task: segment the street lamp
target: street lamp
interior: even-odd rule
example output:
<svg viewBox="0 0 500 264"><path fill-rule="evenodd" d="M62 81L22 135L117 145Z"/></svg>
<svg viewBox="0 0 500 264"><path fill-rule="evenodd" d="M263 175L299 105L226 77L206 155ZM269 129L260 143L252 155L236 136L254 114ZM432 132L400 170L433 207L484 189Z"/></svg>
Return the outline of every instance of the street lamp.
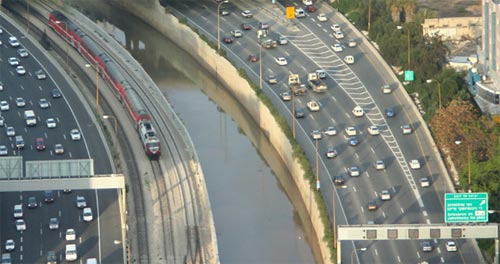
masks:
<svg viewBox="0 0 500 264"><path fill-rule="evenodd" d="M371 22L371 0L369 0L368 17L368 25L367 30L368 28L368 33L370 32Z"/></svg>
<svg viewBox="0 0 500 264"><path fill-rule="evenodd" d="M367 248L365 247L361 248L353 248L352 252L351 253L351 264L355 263L354 262L354 252L360 251L363 252L367 250Z"/></svg>
<svg viewBox="0 0 500 264"><path fill-rule="evenodd" d="M466 144L467 146L467 150L468 168L468 191L469 193L473 192L471 190L471 155L470 144ZM454 144L458 145L462 144L462 141L458 140L454 142L456 143Z"/></svg>
<svg viewBox="0 0 500 264"><path fill-rule="evenodd" d="M429 79L425 81L428 83L433 83L431 82L436 81L438 85L437 84L438 92L438 97L439 105L439 109L442 109L441 91L440 87L441 89L440 81L436 79Z"/></svg>
<svg viewBox="0 0 500 264"><path fill-rule="evenodd" d="M95 82L96 90L96 114L99 115L99 81L99 66L97 62L96 62L95 66L96 74ZM94 65L89 64L85 64L85 67L88 68L92 67Z"/></svg>
<svg viewBox="0 0 500 264"><path fill-rule="evenodd" d="M114 155L113 155L116 159L117 155L117 148L118 142L117 133L118 125L116 117L111 115L103 115L102 118L105 119L113 119L114 121Z"/></svg>
<svg viewBox="0 0 500 264"><path fill-rule="evenodd" d="M262 46L263 45L259 44L259 63L260 61L259 66L259 85L261 91L263 89L262 82Z"/></svg>
<svg viewBox="0 0 500 264"><path fill-rule="evenodd" d="M316 190L319 191L320 187L319 170L319 166L318 143L319 140L316 137L315 141L316 153Z"/></svg>
<svg viewBox="0 0 500 264"><path fill-rule="evenodd" d="M225 3L230 3L228 2L230 1L226 0L217 4L217 37L218 47L217 49L219 52L220 48L220 6Z"/></svg>
<svg viewBox="0 0 500 264"><path fill-rule="evenodd" d="M295 98L294 91L292 90L290 90L292 98L292 125L293 137L295 140L296 136L296 126L295 121L296 123L295 102Z"/></svg>

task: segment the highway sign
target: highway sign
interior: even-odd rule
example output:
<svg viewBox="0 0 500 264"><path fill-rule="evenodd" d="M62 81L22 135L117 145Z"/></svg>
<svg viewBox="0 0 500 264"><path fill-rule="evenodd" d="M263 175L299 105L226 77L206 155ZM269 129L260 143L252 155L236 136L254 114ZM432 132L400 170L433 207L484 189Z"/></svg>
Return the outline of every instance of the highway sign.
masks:
<svg viewBox="0 0 500 264"><path fill-rule="evenodd" d="M445 222L449 223L488 222L488 193L445 193Z"/></svg>
<svg viewBox="0 0 500 264"><path fill-rule="evenodd" d="M287 19L291 19L295 18L295 7L293 6L288 6L290 7L286 7L286 17Z"/></svg>
<svg viewBox="0 0 500 264"><path fill-rule="evenodd" d="M407 71L404 71L404 77L405 81L414 81L414 71L409 70L405 70Z"/></svg>

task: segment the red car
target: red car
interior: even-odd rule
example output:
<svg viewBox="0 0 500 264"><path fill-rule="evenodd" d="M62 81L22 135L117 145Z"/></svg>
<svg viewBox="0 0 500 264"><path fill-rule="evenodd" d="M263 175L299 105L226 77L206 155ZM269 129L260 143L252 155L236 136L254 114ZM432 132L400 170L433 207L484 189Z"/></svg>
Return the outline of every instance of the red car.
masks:
<svg viewBox="0 0 500 264"><path fill-rule="evenodd" d="M248 60L251 62L257 62L259 59L254 55L249 55Z"/></svg>
<svg viewBox="0 0 500 264"><path fill-rule="evenodd" d="M43 138L36 138L35 140L35 144L36 148L38 151L42 151L45 150L45 143Z"/></svg>
<svg viewBox="0 0 500 264"><path fill-rule="evenodd" d="M311 5L307 6L306 5L306 10L310 13L312 13L318 10L317 9L315 6Z"/></svg>
<svg viewBox="0 0 500 264"><path fill-rule="evenodd" d="M229 37L224 37L223 41L225 42L223 43L229 44L233 43L233 38Z"/></svg>
<svg viewBox="0 0 500 264"><path fill-rule="evenodd" d="M245 30L251 30L252 28L252 26L251 25L246 23L242 23L241 26L242 29Z"/></svg>

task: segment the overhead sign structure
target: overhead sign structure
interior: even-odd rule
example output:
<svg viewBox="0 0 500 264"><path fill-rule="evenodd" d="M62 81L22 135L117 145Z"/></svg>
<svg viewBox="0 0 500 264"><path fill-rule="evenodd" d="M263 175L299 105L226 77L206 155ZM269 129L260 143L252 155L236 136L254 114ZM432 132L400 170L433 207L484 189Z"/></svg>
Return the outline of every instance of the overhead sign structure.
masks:
<svg viewBox="0 0 500 264"><path fill-rule="evenodd" d="M293 6L288 6L290 7L286 7L286 18L289 19L294 19L295 17L295 7Z"/></svg>
<svg viewBox="0 0 500 264"><path fill-rule="evenodd" d="M445 193L445 223L459 223L482 222L488 222L488 193Z"/></svg>
<svg viewBox="0 0 500 264"><path fill-rule="evenodd" d="M405 81L414 81L414 71L409 70L405 70L407 71L404 71L404 77Z"/></svg>

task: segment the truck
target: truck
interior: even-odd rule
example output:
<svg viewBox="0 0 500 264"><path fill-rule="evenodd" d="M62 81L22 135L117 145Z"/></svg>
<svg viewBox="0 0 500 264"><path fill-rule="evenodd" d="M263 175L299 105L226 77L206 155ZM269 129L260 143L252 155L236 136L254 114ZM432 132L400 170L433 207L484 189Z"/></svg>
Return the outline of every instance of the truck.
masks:
<svg viewBox="0 0 500 264"><path fill-rule="evenodd" d="M311 89L315 92L325 92L328 88L326 84L320 79L318 74L315 72L308 74L308 82Z"/></svg>
<svg viewBox="0 0 500 264"><path fill-rule="evenodd" d="M278 44L278 42L277 41L270 38L265 37L261 39L260 42L262 46L263 47L267 49L274 48L276 48Z"/></svg>
<svg viewBox="0 0 500 264"><path fill-rule="evenodd" d="M300 79L298 74L293 74L293 73L289 75L288 82L289 88L294 95L302 95L306 93L306 89L305 85L300 83Z"/></svg>
<svg viewBox="0 0 500 264"><path fill-rule="evenodd" d="M24 118L27 126L36 126L37 122L36 116L33 110L28 110L24 111Z"/></svg>

